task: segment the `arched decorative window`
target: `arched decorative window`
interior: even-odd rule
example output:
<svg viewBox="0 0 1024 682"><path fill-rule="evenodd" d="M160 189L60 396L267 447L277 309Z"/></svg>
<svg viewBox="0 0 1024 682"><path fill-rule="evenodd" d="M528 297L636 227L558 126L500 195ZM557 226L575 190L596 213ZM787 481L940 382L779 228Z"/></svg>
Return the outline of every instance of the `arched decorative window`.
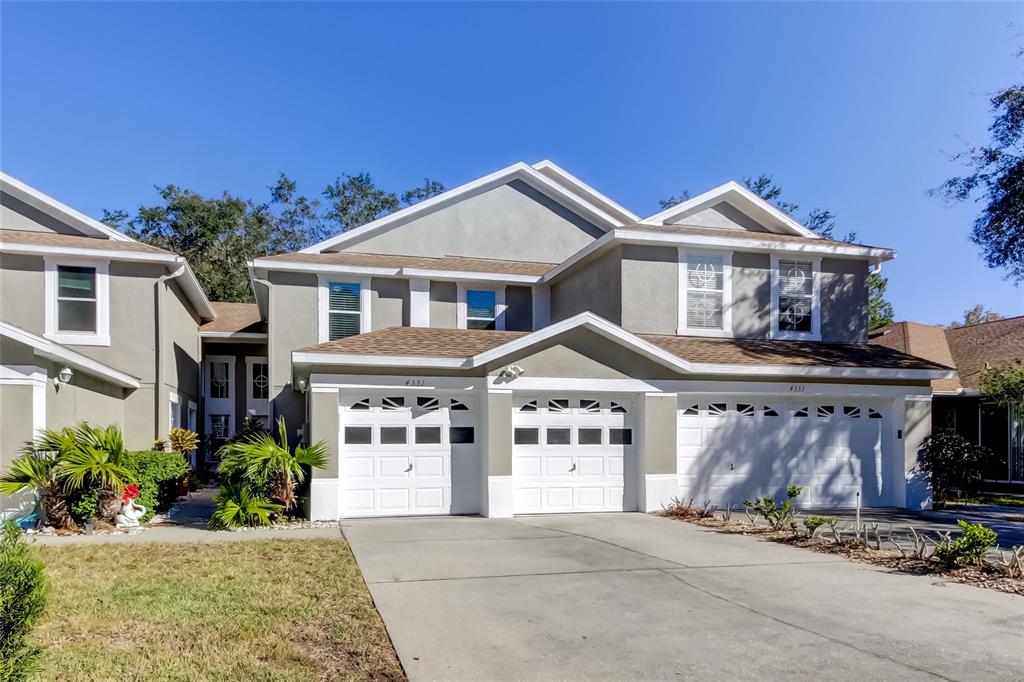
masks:
<svg viewBox="0 0 1024 682"><path fill-rule="evenodd" d="M553 399L548 401L547 408L549 413L567 413L569 410L569 399Z"/></svg>
<svg viewBox="0 0 1024 682"><path fill-rule="evenodd" d="M626 414L628 411L623 405L614 401L610 401L610 412L614 414Z"/></svg>
<svg viewBox="0 0 1024 682"><path fill-rule="evenodd" d="M699 416L699 409L697 404L694 404L682 409L680 413L683 416Z"/></svg>
<svg viewBox="0 0 1024 682"><path fill-rule="evenodd" d="M736 407L736 411L739 416L755 416L755 410L754 405L751 404L737 403Z"/></svg>
<svg viewBox="0 0 1024 682"><path fill-rule="evenodd" d="M450 403L450 410L455 411L469 411L469 407L463 402L453 398ZM534 403L534 411L536 411L536 407ZM521 407L519 411L525 411Z"/></svg>
<svg viewBox="0 0 1024 682"><path fill-rule="evenodd" d="M366 411L370 410L370 398L366 397L354 402L349 409L355 411Z"/></svg>

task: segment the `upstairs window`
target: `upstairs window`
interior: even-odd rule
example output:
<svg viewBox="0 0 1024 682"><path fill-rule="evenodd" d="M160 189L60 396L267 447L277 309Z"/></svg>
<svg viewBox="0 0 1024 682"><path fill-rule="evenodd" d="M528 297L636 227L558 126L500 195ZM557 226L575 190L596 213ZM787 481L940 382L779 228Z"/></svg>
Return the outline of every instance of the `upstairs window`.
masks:
<svg viewBox="0 0 1024 682"><path fill-rule="evenodd" d="M471 329L487 329L492 330L496 328L497 308L497 295L495 291L483 290L466 290L466 328Z"/></svg>
<svg viewBox="0 0 1024 682"><path fill-rule="evenodd" d="M320 275L318 279L318 336L320 342L332 341L371 331L369 296L371 289L371 278L334 279L327 275Z"/></svg>
<svg viewBox="0 0 1024 682"><path fill-rule="evenodd" d="M773 333L779 338L795 338L816 339L820 338L819 284L820 270L820 263L814 260L774 259L772 303Z"/></svg>
<svg viewBox="0 0 1024 682"><path fill-rule="evenodd" d="M109 315L108 282L109 262L90 259L59 259L48 257L44 259L45 271L44 283L45 291L45 335L53 340L71 345L109 345Z"/></svg>
<svg viewBox="0 0 1024 682"><path fill-rule="evenodd" d="M679 333L713 336L727 336L731 334L731 316L729 311L731 302L731 253L719 253L687 252L679 250Z"/></svg>
<svg viewBox="0 0 1024 682"><path fill-rule="evenodd" d="M80 266L57 266L58 287L57 291L58 331L89 332L95 333L97 329L97 281L96 268Z"/></svg>

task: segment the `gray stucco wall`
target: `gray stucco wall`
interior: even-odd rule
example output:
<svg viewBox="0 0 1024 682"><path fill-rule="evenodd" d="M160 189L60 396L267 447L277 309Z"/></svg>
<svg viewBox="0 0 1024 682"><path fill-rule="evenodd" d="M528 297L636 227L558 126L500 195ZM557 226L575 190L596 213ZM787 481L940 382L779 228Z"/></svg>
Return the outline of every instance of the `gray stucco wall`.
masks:
<svg viewBox="0 0 1024 682"><path fill-rule="evenodd" d="M310 392L309 397L310 406L308 443L315 443L321 441L325 442L327 453L327 466L322 469L313 469L312 478L337 478L339 470L339 391L324 392Z"/></svg>
<svg viewBox="0 0 1024 682"><path fill-rule="evenodd" d="M291 352L296 349L316 345L318 341L318 296L317 279L315 275L299 273L272 272L267 275L272 285L270 295L269 351L271 358L271 384L272 416L285 418L292 436L306 418L303 394L293 390L291 383Z"/></svg>
<svg viewBox="0 0 1024 682"><path fill-rule="evenodd" d="M430 327L453 329L457 327L457 285L453 282L431 281L429 294L430 300Z"/></svg>
<svg viewBox="0 0 1024 682"><path fill-rule="evenodd" d="M0 228L5 229L39 232L46 232L82 236L81 232L75 230L58 220L28 205L5 192L0 192Z"/></svg>
<svg viewBox="0 0 1024 682"><path fill-rule="evenodd" d="M691 212L673 220L672 223L706 227L742 230L757 232L767 232L768 230L752 218L724 200L712 206Z"/></svg>
<svg viewBox="0 0 1024 682"><path fill-rule="evenodd" d="M8 254L0 254L0 292L2 292L2 305L0 305L0 320L41 336L45 330L43 257Z"/></svg>
<svg viewBox="0 0 1024 682"><path fill-rule="evenodd" d="M520 181L513 182L469 198L354 244L346 245L346 250L368 253L409 254L439 257L448 255L558 263L602 234L601 230Z"/></svg>
<svg viewBox="0 0 1024 682"><path fill-rule="evenodd" d="M532 331L532 287L506 286L506 302L507 308L505 316L505 330L510 331Z"/></svg>
<svg viewBox="0 0 1024 682"><path fill-rule="evenodd" d="M486 445L487 466L483 468L489 476L510 476L512 472L512 394L488 392L486 396L486 423L485 428L487 436Z"/></svg>
<svg viewBox="0 0 1024 682"><path fill-rule="evenodd" d="M770 334L771 320L771 269L770 256L766 254L735 252L732 257L732 323L735 336L747 338L768 338Z"/></svg>
<svg viewBox="0 0 1024 682"><path fill-rule="evenodd" d="M865 342L867 338L868 263L864 261L837 259L823 259L821 266L821 328L823 341L848 342Z"/></svg>
<svg viewBox="0 0 1024 682"><path fill-rule="evenodd" d="M622 287L621 248L614 248L595 260L569 274L551 287L551 321L556 322L585 311L589 311L617 324L621 324L622 310L621 285Z"/></svg>
<svg viewBox="0 0 1024 682"><path fill-rule="evenodd" d="M19 456L19 451L26 441L33 437L33 387L26 385L0 385L0 413L3 421L0 430L0 473L5 473L10 463ZM31 497L23 495L13 498L0 494L0 516L7 512L18 512L28 504Z"/></svg>
<svg viewBox="0 0 1024 682"><path fill-rule="evenodd" d="M373 330L383 329L388 327L403 326L409 326L409 282L403 279L373 278L371 282L371 324Z"/></svg>
<svg viewBox="0 0 1024 682"><path fill-rule="evenodd" d="M903 401L904 411L904 421L902 469L903 477L906 482L903 504L910 509L930 508L932 503L931 492L926 479L919 472L915 472L922 443L932 433L932 400L908 400ZM896 401L895 410L900 409L900 401ZM898 463L900 453L895 454ZM898 477L895 482L899 484Z"/></svg>
<svg viewBox="0 0 1024 682"><path fill-rule="evenodd" d="M624 328L634 333L675 335L677 330L678 306L678 252L676 248L638 245L623 245L621 251L621 323Z"/></svg>
<svg viewBox="0 0 1024 682"><path fill-rule="evenodd" d="M641 440L642 446L642 474L675 474L677 470L677 418L678 400L675 394L660 396L643 395L643 415Z"/></svg>

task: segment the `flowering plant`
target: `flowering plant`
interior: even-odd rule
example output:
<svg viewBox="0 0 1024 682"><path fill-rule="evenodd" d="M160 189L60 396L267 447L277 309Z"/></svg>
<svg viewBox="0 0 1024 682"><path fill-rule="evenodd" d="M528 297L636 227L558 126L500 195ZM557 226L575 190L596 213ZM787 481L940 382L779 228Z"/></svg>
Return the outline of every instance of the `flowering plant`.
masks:
<svg viewBox="0 0 1024 682"><path fill-rule="evenodd" d="M130 484L126 486L122 495L122 504L126 504L130 500L136 498L140 496L139 487L135 484Z"/></svg>

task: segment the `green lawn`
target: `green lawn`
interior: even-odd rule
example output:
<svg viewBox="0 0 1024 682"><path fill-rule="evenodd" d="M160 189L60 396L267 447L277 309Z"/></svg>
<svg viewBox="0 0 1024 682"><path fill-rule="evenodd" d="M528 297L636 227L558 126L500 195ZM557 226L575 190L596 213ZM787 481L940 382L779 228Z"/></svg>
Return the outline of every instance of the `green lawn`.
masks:
<svg viewBox="0 0 1024 682"><path fill-rule="evenodd" d="M38 548L46 566L51 593L43 621L34 632L34 639L45 647L41 680L219 680L404 679L403 671L347 544L340 540L262 540L203 544L167 545L99 545Z"/></svg>

